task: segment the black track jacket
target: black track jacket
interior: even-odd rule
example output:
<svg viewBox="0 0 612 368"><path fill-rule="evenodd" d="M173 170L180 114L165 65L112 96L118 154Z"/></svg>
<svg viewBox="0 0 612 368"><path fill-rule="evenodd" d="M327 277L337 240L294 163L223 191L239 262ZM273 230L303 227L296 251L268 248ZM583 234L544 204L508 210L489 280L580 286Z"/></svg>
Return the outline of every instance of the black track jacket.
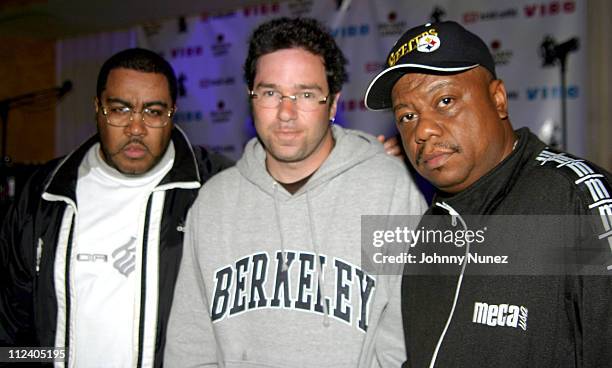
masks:
<svg viewBox="0 0 612 368"><path fill-rule="evenodd" d="M65 158L51 161L31 177L18 200L8 213L0 233L0 268L2 272L0 288L0 346L40 346L44 347L65 346L68 352L70 345L71 296L70 271L73 232L78 210L76 191L79 165L91 146L100 140L97 134ZM147 257L142 257L141 297L138 346L138 366L161 366L168 318L182 252L183 227L187 212L195 199L201 185L213 175L231 164L229 160L219 155L207 152L203 147L192 147L182 131L175 127L171 137L176 152L173 166L148 198L142 250L146 254L152 249L157 252L157 262L147 262ZM146 309L157 310L157 316L145 313ZM160 239L154 245L148 238ZM158 277L145 277L152 274Z"/></svg>
<svg viewBox="0 0 612 368"><path fill-rule="evenodd" d="M464 275L458 265L455 274L410 273L405 266L402 287L402 311L408 360L403 366L413 368L436 367L548 367L553 368L576 367L612 367L612 203L611 174L584 160L550 149L525 127L516 131L519 141L513 152L495 168L467 189L454 195L438 193L422 221L425 225L428 215L437 215L450 224L450 218L470 218L474 215L513 215L537 222L540 215L595 215L591 227L580 228L581 239L594 238L597 245L586 252L572 254L588 254L602 271L597 275L577 273L565 274L469 274L474 264L466 263ZM518 230L513 236L526 241L512 243L516 256L528 260L537 258L545 249L525 245L532 236L545 240L556 235L543 226L539 231ZM477 252L477 245L473 245L469 252ZM581 246L578 240L572 244ZM466 220L468 229L471 221Z"/></svg>

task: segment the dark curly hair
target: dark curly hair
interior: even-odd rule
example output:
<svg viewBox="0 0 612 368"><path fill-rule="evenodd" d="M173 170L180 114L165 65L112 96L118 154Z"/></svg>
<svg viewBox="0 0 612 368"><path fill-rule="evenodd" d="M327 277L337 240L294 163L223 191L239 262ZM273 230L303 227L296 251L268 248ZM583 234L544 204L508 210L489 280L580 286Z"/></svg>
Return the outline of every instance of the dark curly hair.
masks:
<svg viewBox="0 0 612 368"><path fill-rule="evenodd" d="M298 48L304 49L323 58L330 94L335 94L340 91L343 83L347 81L347 74L345 68L347 60L329 32L316 20L309 18L289 18L283 17L263 23L254 31L249 41L248 54L244 66L244 73L249 89L253 89L256 71L256 63L261 56L283 49Z"/></svg>
<svg viewBox="0 0 612 368"><path fill-rule="evenodd" d="M170 96L173 104L175 104L177 95L177 81L175 73L171 65L162 57L153 51L141 48L131 48L119 52L110 57L102 66L98 75L96 91L98 99L101 100L101 95L106 87L108 76L111 70L119 68L124 68L142 72L163 74L166 78L168 83Z"/></svg>

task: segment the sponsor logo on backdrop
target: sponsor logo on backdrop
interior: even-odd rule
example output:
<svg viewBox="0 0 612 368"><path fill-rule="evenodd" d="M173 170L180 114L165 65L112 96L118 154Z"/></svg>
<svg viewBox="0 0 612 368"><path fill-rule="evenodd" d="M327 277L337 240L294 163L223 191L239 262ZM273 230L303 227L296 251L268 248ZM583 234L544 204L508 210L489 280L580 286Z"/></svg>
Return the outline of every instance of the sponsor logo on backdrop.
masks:
<svg viewBox="0 0 612 368"><path fill-rule="evenodd" d="M383 36L395 36L400 35L408 28L405 20L397 21L397 14L394 10L387 15L387 22L379 23L377 28L380 35Z"/></svg>
<svg viewBox="0 0 612 368"><path fill-rule="evenodd" d="M463 14L463 22L467 24L471 23L475 23L481 21L487 21L504 19L513 18L518 15L518 9L514 8L507 9L500 10L480 11L469 11Z"/></svg>
<svg viewBox="0 0 612 368"><path fill-rule="evenodd" d="M210 20L223 20L233 18L236 16L236 13L232 11L229 12L211 13L209 13L205 12L200 14L200 21L203 22L207 22Z"/></svg>
<svg viewBox="0 0 612 368"><path fill-rule="evenodd" d="M537 100L541 100L560 99L562 90L560 86L537 86L533 87L528 87L526 91L527 100L532 101ZM568 99L575 99L579 97L579 86L575 85L571 85L566 88L566 95Z"/></svg>
<svg viewBox="0 0 612 368"><path fill-rule="evenodd" d="M229 122L233 113L232 111L225 108L225 103L222 99L217 102L216 110L214 110L210 111L210 118L212 123L224 123Z"/></svg>
<svg viewBox="0 0 612 368"><path fill-rule="evenodd" d="M571 14L575 12L576 6L575 1L553 1L549 2L537 3L529 4L524 6L524 13L525 17L529 18L550 16L554 16L562 14Z"/></svg>
<svg viewBox="0 0 612 368"><path fill-rule="evenodd" d="M365 106L363 99L346 99L348 100L341 99L338 104L338 110L342 112L365 111L367 111L367 108Z"/></svg>
<svg viewBox="0 0 612 368"><path fill-rule="evenodd" d="M160 22L156 22L153 21L143 24L142 27L146 37L151 37L156 35L159 34L160 30L161 30L162 26Z"/></svg>
<svg viewBox="0 0 612 368"><path fill-rule="evenodd" d="M231 43L227 42L225 42L225 35L223 34L218 34L216 37L216 41L215 43L211 45L211 49L213 56L217 57L227 55L232 45Z"/></svg>
<svg viewBox="0 0 612 368"><path fill-rule="evenodd" d="M509 100L515 100L519 99L520 96L519 91L513 90L507 90L507 96Z"/></svg>
<svg viewBox="0 0 612 368"><path fill-rule="evenodd" d="M349 25L332 29L331 33L333 37L342 37L340 38L349 37L356 37L365 36L369 34L370 30L370 26L367 24L363 24L359 25Z"/></svg>
<svg viewBox="0 0 612 368"><path fill-rule="evenodd" d="M496 39L490 42L490 48L494 59L495 65L505 65L509 64L509 63L512 58L513 54L513 50L503 49L502 46L501 41Z"/></svg>
<svg viewBox="0 0 612 368"><path fill-rule="evenodd" d="M295 1L289 1L287 6L292 17L301 17L309 15L313 8L314 0L299 0Z"/></svg>
<svg viewBox="0 0 612 368"><path fill-rule="evenodd" d="M172 48L170 54L172 59L183 58L198 57L203 54L203 47L199 45L195 46L191 46L181 47Z"/></svg>
<svg viewBox="0 0 612 368"><path fill-rule="evenodd" d="M262 16L276 14L280 12L280 6L278 2L273 2L275 3L264 4L249 6L243 8L243 13L245 17L256 16Z"/></svg>
<svg viewBox="0 0 612 368"><path fill-rule="evenodd" d="M430 19L432 23L437 23L442 21L446 14L446 11L442 8L438 6L435 6L430 15Z"/></svg>
<svg viewBox="0 0 612 368"><path fill-rule="evenodd" d="M235 79L232 75L228 77L212 78L203 78L199 80L199 87L202 89L206 89L210 87L217 87L234 85L235 83Z"/></svg>
<svg viewBox="0 0 612 368"><path fill-rule="evenodd" d="M180 73L180 74L177 80L178 86L178 97L186 97L187 93L187 90L185 86L185 82L187 79L186 75L184 73Z"/></svg>
<svg viewBox="0 0 612 368"><path fill-rule="evenodd" d="M364 66L364 71L367 73L377 73L381 71L385 68L386 64L385 63L381 61L382 62L367 62Z"/></svg>
<svg viewBox="0 0 612 368"><path fill-rule="evenodd" d="M188 31L188 27L187 22L185 17L179 17L178 20L178 33L187 33Z"/></svg>
<svg viewBox="0 0 612 368"><path fill-rule="evenodd" d="M173 118L173 122L176 123L184 123L199 122L203 121L203 115L202 111L198 110L194 111L183 111L179 110L174 114Z"/></svg>

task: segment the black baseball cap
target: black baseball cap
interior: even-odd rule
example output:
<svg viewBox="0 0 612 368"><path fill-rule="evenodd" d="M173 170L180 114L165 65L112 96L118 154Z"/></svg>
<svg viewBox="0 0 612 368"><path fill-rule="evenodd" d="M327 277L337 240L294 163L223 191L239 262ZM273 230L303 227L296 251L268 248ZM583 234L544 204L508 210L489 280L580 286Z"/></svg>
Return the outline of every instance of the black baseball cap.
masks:
<svg viewBox="0 0 612 368"><path fill-rule="evenodd" d="M365 99L365 106L371 110L384 110L392 107L391 92L394 85L403 75L410 72L429 73L434 74L459 73L480 66L484 67L496 77L494 59L483 40L454 21L447 21L437 23L428 23L411 29L404 33L392 48L386 59L386 68L372 80L366 92Z"/></svg>

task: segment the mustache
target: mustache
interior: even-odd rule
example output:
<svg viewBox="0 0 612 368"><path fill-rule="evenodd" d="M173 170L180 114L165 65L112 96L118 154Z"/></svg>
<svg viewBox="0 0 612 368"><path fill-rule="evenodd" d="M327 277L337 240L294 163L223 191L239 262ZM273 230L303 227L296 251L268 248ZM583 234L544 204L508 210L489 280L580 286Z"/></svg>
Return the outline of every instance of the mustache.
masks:
<svg viewBox="0 0 612 368"><path fill-rule="evenodd" d="M446 142L437 142L432 144L433 146L434 147L439 148L456 153L461 153L462 151L462 147L457 144L453 144ZM425 145L421 145L417 153L416 162L417 166L421 163L423 154L426 147Z"/></svg>
<svg viewBox="0 0 612 368"><path fill-rule="evenodd" d="M116 155L120 153L130 145L136 144L142 147L147 151L150 151L148 147L141 138L131 138L124 144L115 152L111 155L113 156Z"/></svg>

